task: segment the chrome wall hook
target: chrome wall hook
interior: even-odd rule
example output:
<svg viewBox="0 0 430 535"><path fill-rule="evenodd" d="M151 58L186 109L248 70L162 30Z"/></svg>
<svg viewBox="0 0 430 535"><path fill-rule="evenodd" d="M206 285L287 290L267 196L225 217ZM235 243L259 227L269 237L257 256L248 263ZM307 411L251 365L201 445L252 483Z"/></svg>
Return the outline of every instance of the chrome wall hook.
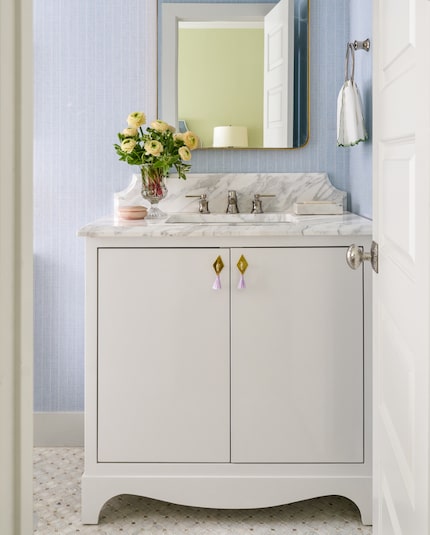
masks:
<svg viewBox="0 0 430 535"><path fill-rule="evenodd" d="M355 40L352 44L354 48L354 50L364 50L368 52L370 49L370 40L368 37L367 39L363 41L359 41Z"/></svg>

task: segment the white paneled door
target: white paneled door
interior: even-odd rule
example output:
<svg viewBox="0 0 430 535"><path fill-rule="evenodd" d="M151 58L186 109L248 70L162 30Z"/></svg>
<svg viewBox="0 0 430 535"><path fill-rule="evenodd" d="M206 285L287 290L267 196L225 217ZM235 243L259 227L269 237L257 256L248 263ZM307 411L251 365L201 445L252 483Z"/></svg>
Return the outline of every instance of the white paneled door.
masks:
<svg viewBox="0 0 430 535"><path fill-rule="evenodd" d="M294 72L294 0L280 0L275 6L264 18L264 147L277 148L293 147L293 120L294 88L293 84Z"/></svg>
<svg viewBox="0 0 430 535"><path fill-rule="evenodd" d="M427 535L429 531L429 453L428 446L429 418L429 333L430 329L429 294L430 265L429 260L430 233L429 227L430 135L430 0L381 0L374 3L374 181L375 239L379 244L379 274L374 276L374 501L374 531L376 535Z"/></svg>

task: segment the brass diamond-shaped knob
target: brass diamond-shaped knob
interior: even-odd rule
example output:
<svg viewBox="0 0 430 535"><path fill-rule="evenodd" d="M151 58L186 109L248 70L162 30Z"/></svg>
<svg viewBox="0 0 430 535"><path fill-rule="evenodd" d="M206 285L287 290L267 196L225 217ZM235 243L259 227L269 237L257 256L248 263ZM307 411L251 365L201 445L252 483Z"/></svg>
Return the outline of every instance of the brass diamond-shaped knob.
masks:
<svg viewBox="0 0 430 535"><path fill-rule="evenodd" d="M219 275L224 267L224 264L221 257L219 256L218 256L213 265L213 268L217 276L218 275Z"/></svg>
<svg viewBox="0 0 430 535"><path fill-rule="evenodd" d="M244 274L248 266L248 262L247 261L243 255L242 254L238 261L237 266L239 270L242 275Z"/></svg>

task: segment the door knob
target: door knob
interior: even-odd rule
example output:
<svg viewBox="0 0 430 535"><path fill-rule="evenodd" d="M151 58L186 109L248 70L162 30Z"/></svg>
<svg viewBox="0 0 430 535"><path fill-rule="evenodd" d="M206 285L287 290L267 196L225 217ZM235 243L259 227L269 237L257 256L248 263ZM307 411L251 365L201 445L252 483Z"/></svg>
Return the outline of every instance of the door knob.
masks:
<svg viewBox="0 0 430 535"><path fill-rule="evenodd" d="M374 241L372 241L371 248L370 252L364 252L362 247L352 244L347 250L346 255L346 259L348 264L351 269L358 269L361 265L363 261L370 261L373 269L378 274L378 244Z"/></svg>

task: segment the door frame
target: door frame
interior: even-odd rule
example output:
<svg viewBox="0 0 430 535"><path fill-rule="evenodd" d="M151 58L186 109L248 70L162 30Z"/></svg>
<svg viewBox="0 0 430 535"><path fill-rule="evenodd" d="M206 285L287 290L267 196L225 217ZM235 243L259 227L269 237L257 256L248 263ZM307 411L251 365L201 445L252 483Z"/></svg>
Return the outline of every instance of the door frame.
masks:
<svg viewBox="0 0 430 535"><path fill-rule="evenodd" d="M32 0L2 0L0 4L0 73L2 82L0 94L0 219L0 414L0 532L24 535L33 532L32 449L33 443L33 264L32 229L32 149L23 152L22 145L33 138L33 59Z"/></svg>

